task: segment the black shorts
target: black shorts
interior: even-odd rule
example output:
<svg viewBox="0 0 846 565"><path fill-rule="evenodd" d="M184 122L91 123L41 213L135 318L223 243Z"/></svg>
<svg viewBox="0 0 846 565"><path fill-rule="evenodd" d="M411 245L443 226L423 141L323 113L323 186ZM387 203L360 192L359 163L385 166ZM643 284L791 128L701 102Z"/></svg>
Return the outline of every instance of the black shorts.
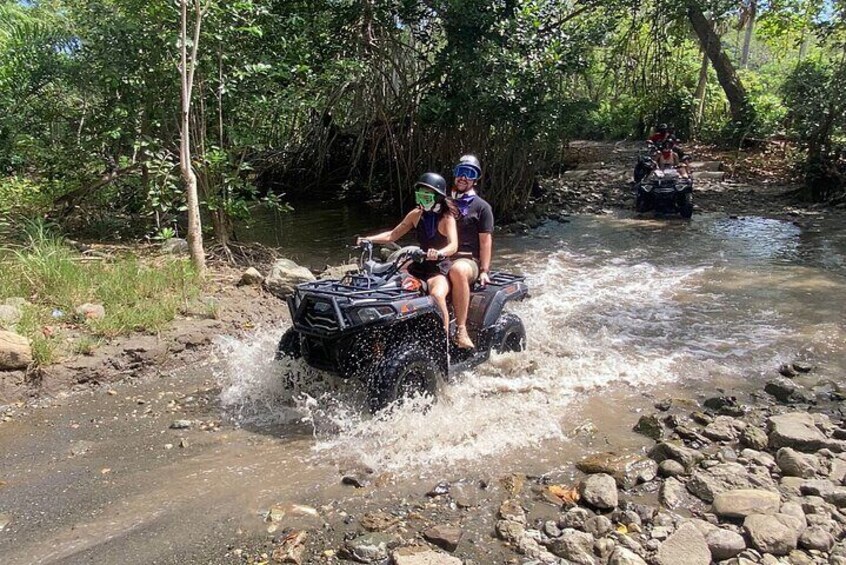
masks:
<svg viewBox="0 0 846 565"><path fill-rule="evenodd" d="M440 261L424 261L421 263L411 263L408 268L408 273L417 278L423 280L428 280L428 279L438 275L448 276L452 263L449 259L444 259Z"/></svg>

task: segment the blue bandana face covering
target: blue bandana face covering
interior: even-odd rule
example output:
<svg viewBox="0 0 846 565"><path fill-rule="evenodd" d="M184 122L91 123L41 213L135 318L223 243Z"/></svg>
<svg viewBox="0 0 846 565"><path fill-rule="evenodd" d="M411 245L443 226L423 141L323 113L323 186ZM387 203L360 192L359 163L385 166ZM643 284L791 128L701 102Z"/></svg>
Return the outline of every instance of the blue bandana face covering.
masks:
<svg viewBox="0 0 846 565"><path fill-rule="evenodd" d="M434 238L436 233L439 216L438 212L428 211L424 211L422 218L423 224L427 237L430 239Z"/></svg>

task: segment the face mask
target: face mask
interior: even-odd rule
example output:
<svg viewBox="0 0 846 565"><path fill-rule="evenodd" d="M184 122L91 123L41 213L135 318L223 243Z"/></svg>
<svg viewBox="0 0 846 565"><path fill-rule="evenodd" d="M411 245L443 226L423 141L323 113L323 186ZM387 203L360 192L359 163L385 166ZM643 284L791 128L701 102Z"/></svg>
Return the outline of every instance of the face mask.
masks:
<svg viewBox="0 0 846 565"><path fill-rule="evenodd" d="M415 200L416 204L422 207L424 211L434 211L437 205L436 199L436 195L432 192L428 190L417 190L415 193Z"/></svg>
<svg viewBox="0 0 846 565"><path fill-rule="evenodd" d="M454 202L459 211L460 215L463 217L467 216L470 206L475 199L475 195L462 194L458 197L454 198Z"/></svg>

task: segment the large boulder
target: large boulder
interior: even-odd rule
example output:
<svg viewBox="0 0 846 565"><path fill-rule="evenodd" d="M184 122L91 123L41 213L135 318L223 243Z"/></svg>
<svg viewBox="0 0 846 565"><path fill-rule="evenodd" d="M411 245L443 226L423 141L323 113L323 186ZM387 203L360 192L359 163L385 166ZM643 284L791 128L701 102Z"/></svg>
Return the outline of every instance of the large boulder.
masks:
<svg viewBox="0 0 846 565"><path fill-rule="evenodd" d="M711 553L704 536L693 523L685 522L659 547L655 560L658 565L678 565L683 563L687 565L709 565L711 561Z"/></svg>
<svg viewBox="0 0 846 565"><path fill-rule="evenodd" d="M801 529L795 517L783 514L764 515L756 514L746 517L743 525L754 547L762 552L777 555L786 555L796 548Z"/></svg>
<svg viewBox="0 0 846 565"><path fill-rule="evenodd" d="M164 253L174 255L188 255L190 250L188 242L186 239L178 238L170 238L163 242L161 249Z"/></svg>
<svg viewBox="0 0 846 565"><path fill-rule="evenodd" d="M5 328L10 329L21 319L21 312L17 307L5 304L0 304L0 328Z"/></svg>
<svg viewBox="0 0 846 565"><path fill-rule="evenodd" d="M279 298L284 299L291 295L298 284L315 280L314 276L307 268L303 267L288 259L278 259L272 266L269 274L265 279L263 284L267 290Z"/></svg>
<svg viewBox="0 0 846 565"><path fill-rule="evenodd" d="M601 473L599 474L591 475L581 481L578 488L581 500L591 507L602 509L611 509L616 508L618 501L618 497L617 486L614 478L606 474Z"/></svg>
<svg viewBox="0 0 846 565"><path fill-rule="evenodd" d="M730 559L746 549L746 543L742 535L730 530L719 528L715 528L704 535L713 559L719 561Z"/></svg>
<svg viewBox="0 0 846 565"><path fill-rule="evenodd" d="M608 561L608 565L647 565L643 559L631 550L621 546L616 546Z"/></svg>
<svg viewBox="0 0 846 565"><path fill-rule="evenodd" d="M713 502L716 495L724 491L742 489L760 489L776 491L777 487L764 467L754 468L749 472L742 464L728 462L715 465L707 469L696 469L692 474L687 484L687 490L705 502ZM758 469L765 471L758 473Z"/></svg>
<svg viewBox="0 0 846 565"><path fill-rule="evenodd" d="M792 476L806 478L813 478L816 474L820 466L817 456L812 454L805 454L788 447L782 447L776 454L776 461L779 468L785 476Z"/></svg>
<svg viewBox="0 0 846 565"><path fill-rule="evenodd" d="M593 555L594 539L592 535L572 529L565 529L560 536L551 542L548 549L555 555L578 565L594 565L598 563L598 559Z"/></svg>
<svg viewBox="0 0 846 565"><path fill-rule="evenodd" d="M649 457L659 463L667 459L672 459L682 464L686 469L690 469L702 461L705 457L700 451L670 442L661 442L652 448L649 452Z"/></svg>
<svg viewBox="0 0 846 565"><path fill-rule="evenodd" d="M794 412L772 416L767 421L769 436L769 447L773 449L788 447L805 452L813 452L827 445L830 440L817 428L813 417L805 412Z"/></svg>
<svg viewBox="0 0 846 565"><path fill-rule="evenodd" d="M31 346L28 339L18 334L6 331L0 331L0 371L8 371L27 368L33 362Z"/></svg>
<svg viewBox="0 0 846 565"><path fill-rule="evenodd" d="M718 516L725 518L742 518L754 514L769 514L776 513L780 506L780 495L776 492L753 489L740 489L721 492L714 497L713 506L713 512Z"/></svg>
<svg viewBox="0 0 846 565"><path fill-rule="evenodd" d="M391 556L393 560L394 565L462 565L462 560L458 558L420 546L410 546L406 547L402 547L394 551Z"/></svg>
<svg viewBox="0 0 846 565"><path fill-rule="evenodd" d="M605 473L613 477L620 488L629 489L640 483L653 481L657 472L657 465L654 460L635 454L620 454L613 452L601 452L586 456L577 463L576 467L581 471L587 474Z"/></svg>

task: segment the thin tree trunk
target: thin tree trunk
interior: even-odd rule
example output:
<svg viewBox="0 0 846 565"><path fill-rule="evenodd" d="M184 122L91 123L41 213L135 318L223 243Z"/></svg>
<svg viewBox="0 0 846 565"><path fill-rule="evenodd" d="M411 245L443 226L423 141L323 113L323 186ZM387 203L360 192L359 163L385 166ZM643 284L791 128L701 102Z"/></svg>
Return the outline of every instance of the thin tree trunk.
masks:
<svg viewBox="0 0 846 565"><path fill-rule="evenodd" d="M704 116L704 112L706 99L709 60L707 52L703 48L702 59L697 87L695 93L695 98L697 101L697 107L694 122L697 135L700 130Z"/></svg>
<svg viewBox="0 0 846 565"><path fill-rule="evenodd" d="M190 137L190 113L191 99L202 16L199 0L194 0L195 16L193 43L189 62L187 51L187 0L181 0L182 16L181 39L181 96L182 100L181 123L180 158L181 171L186 187L186 194L188 218L188 228L187 237L191 259L198 273L202 276L206 267L202 236L202 232L196 176L192 164Z"/></svg>
<svg viewBox="0 0 846 565"><path fill-rule="evenodd" d="M743 68L748 68L748 63L751 44L757 13L757 0L751 0L749 4L748 17L741 56L740 63Z"/></svg>
<svg viewBox="0 0 846 565"><path fill-rule="evenodd" d="M719 82L728 100L733 121L737 124L742 125L747 124L753 117L747 94L730 60L722 50L720 40L711 24L706 18L697 4L692 0L687 1L687 14L693 28L696 33L714 68Z"/></svg>

